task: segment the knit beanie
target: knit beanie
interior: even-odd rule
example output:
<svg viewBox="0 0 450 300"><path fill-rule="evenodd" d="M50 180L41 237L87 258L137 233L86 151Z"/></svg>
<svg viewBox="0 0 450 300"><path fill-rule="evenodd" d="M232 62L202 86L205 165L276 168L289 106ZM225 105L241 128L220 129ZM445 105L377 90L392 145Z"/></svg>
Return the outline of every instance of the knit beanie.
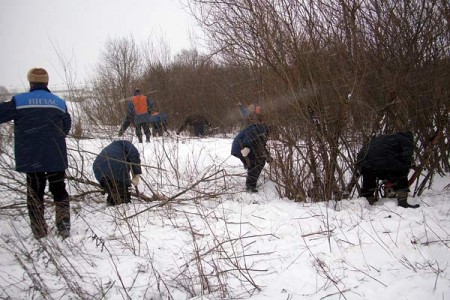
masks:
<svg viewBox="0 0 450 300"><path fill-rule="evenodd" d="M27 75L27 78L30 83L48 83L49 79L49 78L48 74L46 70L42 68L33 68L31 69L30 69Z"/></svg>

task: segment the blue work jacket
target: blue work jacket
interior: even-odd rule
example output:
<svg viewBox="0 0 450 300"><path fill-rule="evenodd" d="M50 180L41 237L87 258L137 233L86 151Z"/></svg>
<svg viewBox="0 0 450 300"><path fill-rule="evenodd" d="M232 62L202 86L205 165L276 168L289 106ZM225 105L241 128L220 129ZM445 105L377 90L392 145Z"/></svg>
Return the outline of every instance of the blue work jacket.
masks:
<svg viewBox="0 0 450 300"><path fill-rule="evenodd" d="M30 92L19 94L13 97L11 101L5 102L0 104L0 123L4 123L10 121L14 121L15 159L17 171L26 173L31 172L58 172L63 171L68 168L67 149L65 139L71 128L71 118L67 109L66 102L62 99L53 94L43 84L30 89Z"/></svg>
<svg viewBox="0 0 450 300"><path fill-rule="evenodd" d="M124 183L129 187L131 184L130 170L134 174L141 174L142 172L140 164L140 156L137 149L130 141L124 140L119 140L113 142L104 148L97 156L93 164L94 175L100 184L102 177L119 183Z"/></svg>

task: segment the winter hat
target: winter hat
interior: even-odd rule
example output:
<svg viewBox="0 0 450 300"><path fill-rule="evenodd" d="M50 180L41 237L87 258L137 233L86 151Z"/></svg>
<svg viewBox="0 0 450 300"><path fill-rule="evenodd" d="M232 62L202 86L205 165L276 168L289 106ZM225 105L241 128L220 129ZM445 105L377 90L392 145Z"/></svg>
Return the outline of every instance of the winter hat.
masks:
<svg viewBox="0 0 450 300"><path fill-rule="evenodd" d="M42 68L33 68L31 69L30 69L27 75L27 78L30 83L48 83L49 79L49 78L48 74L46 70Z"/></svg>
<svg viewBox="0 0 450 300"><path fill-rule="evenodd" d="M136 88L138 89L135 89L134 94L135 95L139 95L141 93L140 89Z"/></svg>

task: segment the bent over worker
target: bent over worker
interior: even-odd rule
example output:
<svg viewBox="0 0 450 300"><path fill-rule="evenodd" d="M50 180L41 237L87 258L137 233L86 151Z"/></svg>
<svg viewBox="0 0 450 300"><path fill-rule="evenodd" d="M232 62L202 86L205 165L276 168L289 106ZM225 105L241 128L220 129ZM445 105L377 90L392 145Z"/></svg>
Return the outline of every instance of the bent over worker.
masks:
<svg viewBox="0 0 450 300"><path fill-rule="evenodd" d="M137 186L140 180L140 176L142 173L140 162L140 156L138 150L130 141L124 140L118 140L111 143L100 152L93 163L93 171L96 178L107 195L107 205L112 206L124 203L128 203L131 201L131 197L129 189L131 185ZM132 173L132 177L130 177L130 172Z"/></svg>
<svg viewBox="0 0 450 300"><path fill-rule="evenodd" d="M398 205L405 208L416 208L420 205L411 205L407 202L408 192L408 174L412 164L413 151L414 147L413 138L413 134L408 131L382 135L374 138L364 145L357 155L357 166L363 178L363 185L361 191L361 196L366 197L370 205L374 204L376 200L374 195L376 190L377 180L389 180L393 185L392 187L397 195Z"/></svg>

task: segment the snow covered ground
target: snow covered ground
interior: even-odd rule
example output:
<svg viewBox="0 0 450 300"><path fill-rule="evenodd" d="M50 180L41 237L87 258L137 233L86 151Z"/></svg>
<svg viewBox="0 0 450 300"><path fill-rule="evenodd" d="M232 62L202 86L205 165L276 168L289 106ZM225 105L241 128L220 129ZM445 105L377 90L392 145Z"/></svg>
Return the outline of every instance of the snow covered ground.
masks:
<svg viewBox="0 0 450 300"><path fill-rule="evenodd" d="M84 193L84 197L72 201L72 236L64 241L57 237L54 225L54 211L50 200L46 210L47 221L51 229L49 236L38 241L32 238L23 194L1 187L2 208L0 212L0 299L7 299L275 299L450 299L450 203L449 176L435 179L431 188L420 197L409 198L410 203L421 203L420 209L399 208L395 199L382 199L371 207L363 197L341 201L335 210L334 202L298 203L279 197L273 184L264 173L260 179L259 194L244 193L245 172L239 160L229 155L232 137L189 138L188 136L155 138L148 144L136 144L141 153L144 175L138 191L149 197L155 191L162 200L153 202L134 201L130 204L107 208L98 188L88 183L92 179L92 161L101 148L111 142L111 138L76 140L69 139L71 168L68 175L83 179L84 183L70 181L68 188L71 195ZM13 188L23 181L23 175L2 169L1 182L9 180ZM18 182L7 179L14 173ZM3 161L9 160L2 154Z"/></svg>

